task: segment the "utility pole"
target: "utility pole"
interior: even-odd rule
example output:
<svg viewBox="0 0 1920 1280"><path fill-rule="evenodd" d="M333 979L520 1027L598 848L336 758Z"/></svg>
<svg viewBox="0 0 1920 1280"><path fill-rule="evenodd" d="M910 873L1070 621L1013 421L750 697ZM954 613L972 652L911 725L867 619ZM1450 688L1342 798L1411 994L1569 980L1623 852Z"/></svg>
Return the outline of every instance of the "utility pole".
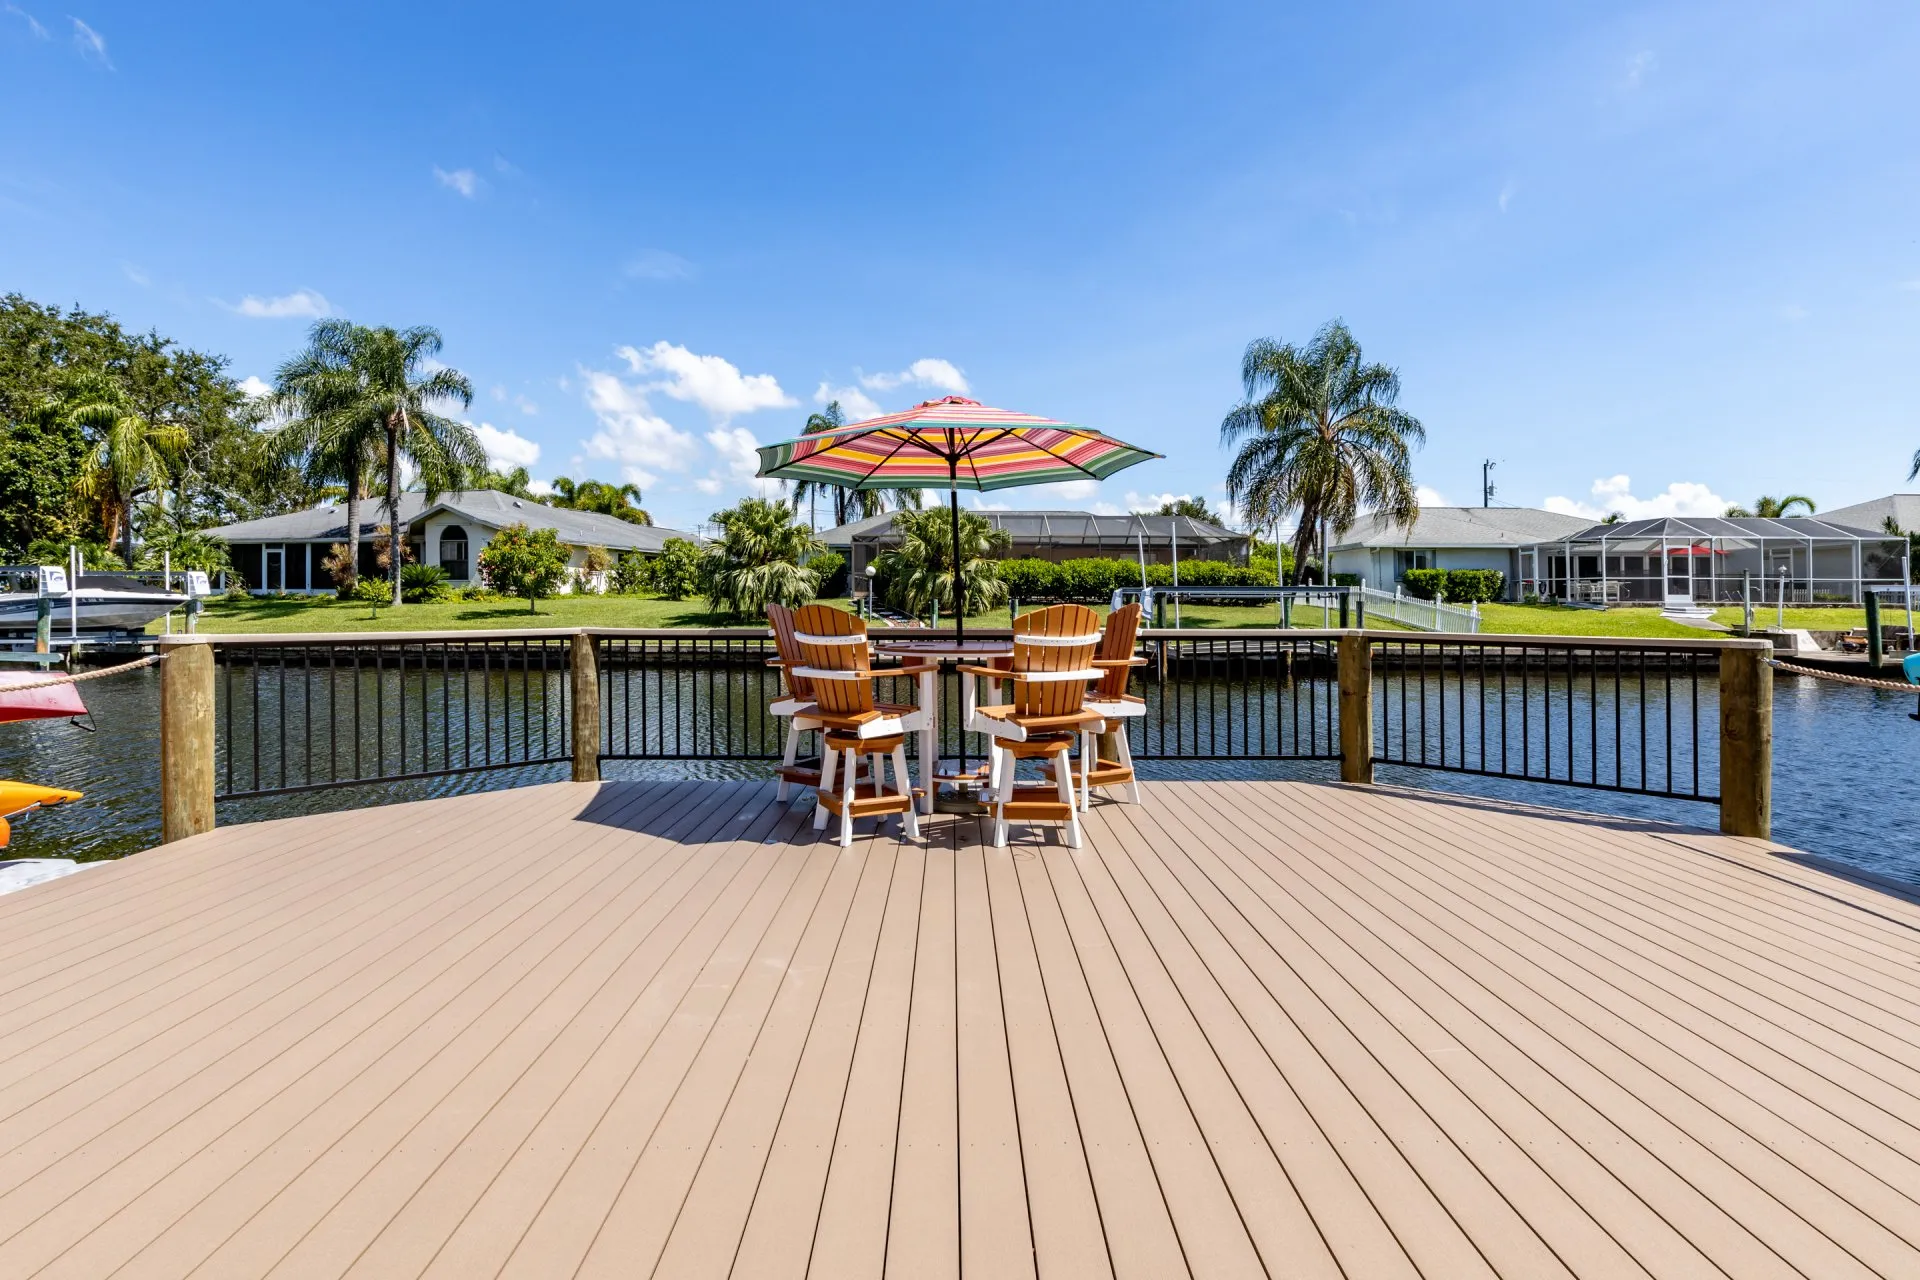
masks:
<svg viewBox="0 0 1920 1280"><path fill-rule="evenodd" d="M1484 460L1482 466L1482 503L1483 509L1489 507L1496 490L1491 480L1491 472L1497 464L1492 460Z"/></svg>

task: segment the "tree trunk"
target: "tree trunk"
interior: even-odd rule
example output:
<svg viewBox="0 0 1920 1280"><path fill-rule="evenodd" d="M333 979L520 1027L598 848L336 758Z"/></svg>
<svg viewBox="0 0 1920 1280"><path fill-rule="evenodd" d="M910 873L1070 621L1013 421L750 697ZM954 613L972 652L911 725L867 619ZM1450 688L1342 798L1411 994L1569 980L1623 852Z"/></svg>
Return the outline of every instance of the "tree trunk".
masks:
<svg viewBox="0 0 1920 1280"><path fill-rule="evenodd" d="M123 505L124 526L123 531L123 558L126 567L130 572L134 567L134 546L133 503L130 498Z"/></svg>
<svg viewBox="0 0 1920 1280"><path fill-rule="evenodd" d="M348 528L347 543L349 566L345 585L350 591L357 583L359 556L362 498L365 485L364 467L357 460L354 469L347 477L346 507Z"/></svg>
<svg viewBox="0 0 1920 1280"><path fill-rule="evenodd" d="M387 493L388 537L393 608L398 609L402 604L401 574L403 557L404 535L397 524L397 508L399 493L398 456L398 426L390 422L388 426L387 457Z"/></svg>

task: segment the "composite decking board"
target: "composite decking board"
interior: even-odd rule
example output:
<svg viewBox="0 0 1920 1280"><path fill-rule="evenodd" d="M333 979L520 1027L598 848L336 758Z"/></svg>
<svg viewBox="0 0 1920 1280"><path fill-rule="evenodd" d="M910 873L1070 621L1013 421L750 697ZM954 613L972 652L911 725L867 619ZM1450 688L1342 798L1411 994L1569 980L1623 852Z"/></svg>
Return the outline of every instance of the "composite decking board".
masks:
<svg viewBox="0 0 1920 1280"><path fill-rule="evenodd" d="M1913 1098L1897 1089L1882 1087L1879 1078L1828 1054L1818 1041L1782 1029L1776 1022L1752 1016L1728 1017L1709 981L1693 989L1654 981L1671 970L1658 963L1624 963L1609 952L1614 943L1575 913L1547 912L1530 916L1541 927L1533 935L1548 945L1563 979L1570 964L1586 972L1575 977L1584 992L1619 1018L1615 1040L1642 1043L1636 1054L1678 1084L1687 1084L1702 1101L1712 1098L1754 1136L1778 1148L1806 1150L1805 1166L1838 1193L1860 1181L1851 1169L1821 1158L1820 1146L1824 1145L1875 1175L1864 1186L1868 1195L1888 1186L1904 1188L1903 1206L1878 1206L1876 1215L1920 1214L1920 1205L1910 1199L1920 1184L1920 1165L1914 1164ZM1483 891L1528 916L1501 875L1475 877ZM1735 1076L1746 1080L1745 1088L1730 1094L1718 1082ZM1884 1074L1897 1074L1901 1069L1891 1058L1880 1065ZM1463 862L1477 856L1463 845L1456 850ZM1433 872L1436 877L1459 876L1451 867ZM1657 1042L1646 1032L1649 1025L1664 1032ZM1748 1101L1764 1104L1766 1111L1755 1115ZM1796 1127L1783 1133L1774 1118ZM1503 868L1510 876L1525 874L1517 868ZM1803 1058L1824 1069L1810 1071Z"/></svg>
<svg viewBox="0 0 1920 1280"><path fill-rule="evenodd" d="M1152 815L1131 806L1106 810L1108 827L1130 826L1133 835L1114 841L1123 856L1100 859L1163 958L1185 969L1178 986L1195 1002L1198 1020L1221 1053L1224 1041L1236 1041L1239 1060L1228 1067L1244 1091L1259 1077L1274 1091L1290 1091L1288 1129L1312 1131L1316 1147L1328 1148L1326 1128L1353 1135L1337 1149L1347 1158L1339 1181L1357 1195L1363 1185L1377 1189L1360 1224L1376 1239L1380 1222L1387 1223L1423 1272L1462 1275L1489 1269L1502 1274L1540 1276L1570 1273L1560 1258L1353 1033L1319 990L1300 980L1296 967L1307 958L1271 951L1274 964L1256 970L1250 960L1260 945L1237 928L1231 905L1216 893L1193 893L1191 854L1166 842ZM1293 1176L1305 1195L1316 1198L1330 1180L1301 1168ZM1380 1275L1380 1266L1342 1251L1350 1270ZM1579 1242L1588 1249L1612 1243L1595 1232ZM1254 952L1239 951L1228 938L1238 932ZM1341 1009L1346 1018L1363 1016L1358 1009Z"/></svg>
<svg viewBox="0 0 1920 1280"><path fill-rule="evenodd" d="M1546 1052L1586 1078L1588 1091L1612 1100L1609 1115L1637 1120L1650 1142L1672 1144L1667 1159L1795 1267L1821 1274L1867 1273L1866 1258L1890 1258L1920 1266L1920 1257L1885 1227L1870 1220L1778 1153L1756 1142L1713 1107L1679 1089L1657 1071L1621 1049L1581 1018L1594 1016L1588 997L1553 974L1537 941L1520 937L1514 946L1497 939L1506 922L1449 892L1381 870L1371 862L1372 848L1359 847L1331 874L1348 876L1437 956L1515 1010L1557 1045ZM1484 928L1476 928L1447 906L1447 898L1461 902L1459 909L1484 919ZM1366 823L1364 811L1349 821Z"/></svg>
<svg viewBox="0 0 1920 1280"><path fill-rule="evenodd" d="M1628 895L1616 906L1609 880L1579 875L1544 851L1538 859L1500 859L1494 847L1461 844L1455 846L1461 864L1484 863L1490 874L1482 878L1494 893L1532 913L1579 946L1586 934L1605 947L1618 946L1636 961L1620 982L1648 981L1757 1046L1755 1067L1784 1082L1811 1082L1813 1096L1835 1099L1854 1120L1876 1130L1895 1117L1898 1131L1878 1135L1897 1144L1911 1157L1920 1152L1920 1073L1912 1064L1920 1057L1920 1046L1906 1036L1905 1022L1854 991L1872 1021L1830 1001L1832 994L1847 991L1843 974L1832 975L1826 1001L1815 995L1817 984L1798 970L1777 965L1782 947L1735 952L1732 958L1692 940L1695 932L1711 932L1712 922L1695 915L1691 932L1678 920L1663 931L1635 925L1660 918L1657 893ZM1588 911L1576 914L1562 909L1567 901L1584 901ZM1859 1107L1827 1086L1837 1086L1860 1097Z"/></svg>
<svg viewBox="0 0 1920 1280"><path fill-rule="evenodd" d="M1279 1034L1263 1043L1207 975L1190 942L1156 919L1154 939L1135 914L1152 907L1128 900L1104 873L1133 835L1110 808L1094 819L1102 828L1099 855L1070 860L1104 926L1126 956L1136 992L1172 1054L1188 1100L1222 1163L1222 1173L1270 1270L1280 1274L1317 1274L1412 1275L1418 1268L1406 1249L1422 1250L1436 1270L1443 1261L1461 1276L1486 1272L1485 1263L1459 1236L1421 1187L1376 1166L1381 1189L1414 1193L1421 1202L1407 1209L1396 1232L1346 1163L1347 1155L1328 1139L1307 1098L1318 1092L1325 1064L1308 1064L1298 1035ZM1352 1141L1362 1165L1372 1163L1367 1148L1380 1140L1368 1117L1352 1111L1325 1119L1357 1121ZM1409 1226L1434 1238L1410 1241Z"/></svg>
<svg viewBox="0 0 1920 1280"><path fill-rule="evenodd" d="M145 1250L160 1238L190 1266L213 1245L232 1245L230 1237L279 1196L321 1153L337 1160L352 1149L341 1145L355 1119L379 1117L386 1095L396 1089L432 1089L436 1036L459 1035L492 1009L494 991L518 979L522 965L538 958L525 944L552 918L572 919L593 910L594 853L581 849L579 873L531 901L409 997L425 1016L407 1017L408 1005L395 1006L394 1028L378 1023L315 1063L277 1061L266 1065L265 1078L226 1092L193 1118L194 1129L176 1142L207 1141L192 1155L146 1150L112 1170L117 1177L138 1166L142 1176L158 1166L166 1175L133 1199L122 1213L78 1243L50 1274L99 1275L130 1250ZM259 1274L272 1262L238 1267L240 1274ZM283 1250L297 1232L278 1241Z"/></svg>
<svg viewBox="0 0 1920 1280"><path fill-rule="evenodd" d="M1657 1143L1642 1144L1635 1115L1617 1119L1593 1104L1586 1065L1560 1051L1541 1031L1398 925L1395 919L1339 881L1322 876L1308 853L1320 833L1284 814L1271 830L1236 828L1248 847L1232 851L1254 884L1264 880L1299 903L1364 953L1385 979L1422 1009L1433 1013L1474 1059L1487 1065L1489 1078L1512 1089L1572 1142L1596 1158L1641 1201L1679 1230L1694 1247L1733 1276L1797 1274L1739 1221L1667 1164ZM1474 1081L1449 1054L1434 1059L1466 1088ZM1634 1236L1615 1233L1623 1245L1636 1244ZM1337 832L1331 849L1337 852L1346 843ZM1286 831L1284 852L1272 847ZM1498 1104L1497 1094L1482 1104Z"/></svg>
<svg viewBox="0 0 1920 1280"><path fill-rule="evenodd" d="M569 990L567 985L629 924L632 911L654 898L660 861L615 868L585 887L584 915L543 928L539 941L554 947L512 980L470 1025L375 1103L376 1092L358 1103L343 1093L328 1101L332 1116L316 1110L301 1123L316 1132L305 1142L290 1132L275 1144L298 1170L292 1177L262 1178L280 1189L222 1244L208 1266L237 1274L264 1275L277 1265L294 1274L321 1267L338 1271L354 1260L392 1208L417 1186L445 1150L431 1126L436 1121L453 1131L444 1136L454 1146L490 1099L498 1098L590 992L591 978ZM189 1239L205 1234L183 1218L174 1231ZM733 818L723 810L708 821L710 829ZM300 1151L323 1153L301 1166ZM342 1131L357 1113L365 1118ZM238 1216L230 1203L227 1218Z"/></svg>
<svg viewBox="0 0 1920 1280"><path fill-rule="evenodd" d="M489 1118L480 1138L437 1171L428 1186L391 1221L355 1263L353 1274L492 1274L503 1265L605 1110L613 1094L664 1024L685 981L675 974L698 970L724 931L776 865L772 858L753 859L746 841L707 860L691 890L669 900L639 947L621 959L620 982L590 1019L576 1019ZM782 818L771 835L792 834L797 826Z"/></svg>
<svg viewBox="0 0 1920 1280"><path fill-rule="evenodd" d="M810 830L810 801L777 806L766 783L548 784L229 829L38 888L1 909L0 1047L0 1274L130 1275L1094 1275L1389 1273L1620 1276L1920 1273L1919 906L1741 840L1372 789L1289 783L1147 784L1144 807L1099 802L1079 852L1025 828L1009 851L985 848L977 819L929 818L919 845L865 823L849 851Z"/></svg>
<svg viewBox="0 0 1920 1280"><path fill-rule="evenodd" d="M1704 1260L1573 1142L1540 1142L1544 1119L1513 1087L1493 1075L1426 1011L1381 977L1360 952L1284 896L1260 894L1217 849L1232 834L1214 831L1212 815L1196 813L1165 793L1166 822L1186 821L1188 832L1213 838L1173 845L1149 841L1150 852L1190 896L1275 1004L1301 1020L1315 1040L1338 1042L1348 1036L1374 1060L1372 1071L1362 1059L1341 1077L1367 1097L1402 1088L1555 1251L1558 1263L1585 1275L1687 1274ZM1456 1211L1461 1227L1478 1236L1486 1228L1476 1216ZM1158 819L1163 809L1140 810L1136 821ZM1632 1253L1604 1225L1618 1223L1617 1235L1632 1240ZM1646 1268L1633 1260L1633 1252L1651 1254ZM1464 1085L1454 1077L1464 1072L1477 1078ZM1443 1196L1452 1187L1436 1179Z"/></svg>

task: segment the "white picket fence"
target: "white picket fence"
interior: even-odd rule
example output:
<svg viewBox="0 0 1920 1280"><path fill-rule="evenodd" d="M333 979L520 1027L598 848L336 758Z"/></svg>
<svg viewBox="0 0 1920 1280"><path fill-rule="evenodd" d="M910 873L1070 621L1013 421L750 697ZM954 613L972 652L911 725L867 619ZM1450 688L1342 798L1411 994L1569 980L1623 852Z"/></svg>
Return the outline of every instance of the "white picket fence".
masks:
<svg viewBox="0 0 1920 1280"><path fill-rule="evenodd" d="M1477 603L1467 608L1434 600L1427 600L1407 595L1398 587L1391 593L1363 586L1357 590L1363 601L1368 620L1385 619L1411 629L1434 632L1478 634L1480 627L1480 617Z"/></svg>

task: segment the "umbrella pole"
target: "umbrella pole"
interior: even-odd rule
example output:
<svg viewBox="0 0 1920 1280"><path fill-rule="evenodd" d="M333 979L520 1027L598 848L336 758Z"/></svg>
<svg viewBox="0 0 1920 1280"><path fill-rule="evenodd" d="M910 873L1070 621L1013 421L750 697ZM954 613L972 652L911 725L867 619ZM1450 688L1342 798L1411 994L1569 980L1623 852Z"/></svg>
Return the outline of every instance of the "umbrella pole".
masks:
<svg viewBox="0 0 1920 1280"><path fill-rule="evenodd" d="M950 488L951 544L952 564L953 612L955 624L955 638L957 643L964 642L964 596L962 580L962 557L960 547L960 515L957 498L957 463L949 463L955 483Z"/></svg>

